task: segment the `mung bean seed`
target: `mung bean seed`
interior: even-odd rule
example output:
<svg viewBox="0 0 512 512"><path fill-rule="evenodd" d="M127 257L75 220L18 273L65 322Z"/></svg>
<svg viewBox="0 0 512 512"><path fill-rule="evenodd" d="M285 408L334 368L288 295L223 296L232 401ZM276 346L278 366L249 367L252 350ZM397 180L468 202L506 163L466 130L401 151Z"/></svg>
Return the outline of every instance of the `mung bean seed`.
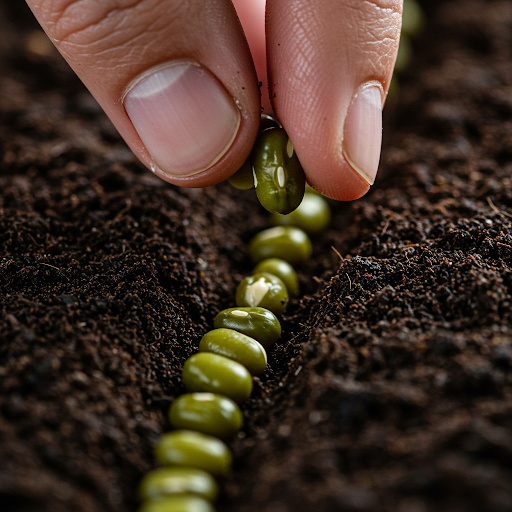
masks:
<svg viewBox="0 0 512 512"><path fill-rule="evenodd" d="M159 441L155 447L155 456L160 463L174 466L198 468L210 473L214 476L223 476L227 474L231 468L232 458L230 451L224 443L215 437L203 434L198 432L186 430L178 430L162 435Z"/></svg>
<svg viewBox="0 0 512 512"><path fill-rule="evenodd" d="M272 214L271 220L274 225L287 226L294 226L300 228L309 235L318 234L326 229L331 219L331 213L330 208L326 200L321 196L317 194L305 193L303 200L296 210L287 215Z"/></svg>
<svg viewBox="0 0 512 512"><path fill-rule="evenodd" d="M251 162L249 157L244 163L240 169L228 179L229 183L236 188L242 190L249 190L254 188L254 180Z"/></svg>
<svg viewBox="0 0 512 512"><path fill-rule="evenodd" d="M279 122L274 117L267 114L261 114L260 120L259 131L262 131L268 128L281 128L281 126Z"/></svg>
<svg viewBox="0 0 512 512"><path fill-rule="evenodd" d="M215 510L211 503L197 496L186 494L171 496L167 496L157 500L149 500L143 503L138 512L215 512Z"/></svg>
<svg viewBox="0 0 512 512"><path fill-rule="evenodd" d="M261 272L245 278L241 282L237 288L236 295L236 303L238 306L261 307L269 310L276 315L282 314L286 308L289 300L288 292L285 284L277 277L269 273Z"/></svg>
<svg viewBox="0 0 512 512"><path fill-rule="evenodd" d="M243 416L237 404L232 400L224 396L216 394L215 393L191 393L182 395L175 400L169 410L169 417L171 425L175 428L182 429L194 430L223 439L229 438L235 435L243 426Z"/></svg>
<svg viewBox="0 0 512 512"><path fill-rule="evenodd" d="M414 36L418 34L421 30L424 24L424 15L422 9L416 0L404 0L403 6L402 23L402 32L410 36Z"/></svg>
<svg viewBox="0 0 512 512"><path fill-rule="evenodd" d="M190 494L197 495L209 501L214 501L218 493L218 487L214 478L208 473L201 469L185 467L163 467L154 470L147 474L143 479L140 485L139 492L141 499L156 500L168 495L183 494Z"/></svg>
<svg viewBox="0 0 512 512"><path fill-rule="evenodd" d="M189 391L198 392L210 392L226 396L238 403L245 401L250 396L252 389L252 378L250 373L244 366L237 362L220 355L205 352L201 352L193 355L186 361L183 368L182 377L185 386Z"/></svg>
<svg viewBox="0 0 512 512"><path fill-rule="evenodd" d="M220 328L207 332L200 341L199 348L199 352L211 352L229 358L241 364L253 375L257 376L265 371L267 363L267 356L263 347L259 342L252 338L235 330L224 328Z"/></svg>
<svg viewBox="0 0 512 512"><path fill-rule="evenodd" d="M300 228L279 226L278 227L270 228L263 231L254 236L250 243L249 252L252 259L255 264L264 259L271 258L277 258L282 259L293 265L301 264L308 260L312 252L312 244L307 234Z"/></svg>
<svg viewBox="0 0 512 512"><path fill-rule="evenodd" d="M254 268L253 273L265 272L274 275L283 281L287 288L289 296L297 296L299 289L299 284L297 274L294 268L286 261L278 258L270 258L263 260Z"/></svg>
<svg viewBox="0 0 512 512"><path fill-rule="evenodd" d="M258 198L263 207L269 211L275 213L287 214L294 210L300 203L303 197L305 188L305 175L288 136L283 128L269 128L260 132L256 140L251 156L251 160L254 176L254 182Z"/></svg>
<svg viewBox="0 0 512 512"><path fill-rule="evenodd" d="M264 308L258 307L239 307L235 308L228 308L218 313L214 320L214 328L227 328L235 330L257 340L265 349L270 347L281 337L281 326L276 316L270 311Z"/></svg>

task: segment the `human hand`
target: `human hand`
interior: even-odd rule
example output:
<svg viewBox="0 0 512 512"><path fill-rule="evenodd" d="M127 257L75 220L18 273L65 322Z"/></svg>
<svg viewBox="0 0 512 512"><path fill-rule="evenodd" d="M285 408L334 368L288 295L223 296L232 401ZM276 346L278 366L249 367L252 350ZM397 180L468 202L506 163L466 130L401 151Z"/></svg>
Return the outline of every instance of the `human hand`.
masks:
<svg viewBox="0 0 512 512"><path fill-rule="evenodd" d="M143 163L168 182L187 187L207 186L223 181L235 172L249 155L258 130L260 114L260 92L251 54L232 3L227 0L35 0L26 1L53 42L97 100L131 148ZM390 81L399 40L402 0L268 0L266 25L269 87L273 110L290 137L310 184L325 195L342 200L356 199L366 193L375 177L380 153L382 122L381 110ZM253 50L260 80L266 81L262 8L263 0L234 0Z"/></svg>

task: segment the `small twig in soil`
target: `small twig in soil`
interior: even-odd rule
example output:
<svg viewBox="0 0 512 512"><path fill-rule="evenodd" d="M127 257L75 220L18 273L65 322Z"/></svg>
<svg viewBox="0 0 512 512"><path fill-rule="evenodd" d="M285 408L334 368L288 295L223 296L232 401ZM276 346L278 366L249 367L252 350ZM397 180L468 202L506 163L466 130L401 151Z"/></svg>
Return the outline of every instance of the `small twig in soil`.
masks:
<svg viewBox="0 0 512 512"><path fill-rule="evenodd" d="M47 266L52 268L60 272L62 272L62 270L57 267L56 267L52 265L41 262L39 264Z"/></svg>
<svg viewBox="0 0 512 512"><path fill-rule="evenodd" d="M122 209L111 221L106 223L108 225L116 223L125 213L131 209L132 205L132 201L129 199L127 199L125 208Z"/></svg>
<svg viewBox="0 0 512 512"><path fill-rule="evenodd" d="M504 217L512 218L512 215L506 212L499 209L493 202L489 196L486 197L488 198L486 198L489 205L493 211L501 216L506 216Z"/></svg>
<svg viewBox="0 0 512 512"><path fill-rule="evenodd" d="M41 262L39 262L40 265L44 265L54 269L58 271L68 282L69 280L69 279L64 273L62 269L59 269L59 268L49 264Z"/></svg>
<svg viewBox="0 0 512 512"><path fill-rule="evenodd" d="M331 246L332 249L335 253L340 259L343 263L344 259L337 249L333 246Z"/></svg>
<svg viewBox="0 0 512 512"><path fill-rule="evenodd" d="M37 246L41 247L42 245L43 244L39 244L30 233L27 233L27 234Z"/></svg>

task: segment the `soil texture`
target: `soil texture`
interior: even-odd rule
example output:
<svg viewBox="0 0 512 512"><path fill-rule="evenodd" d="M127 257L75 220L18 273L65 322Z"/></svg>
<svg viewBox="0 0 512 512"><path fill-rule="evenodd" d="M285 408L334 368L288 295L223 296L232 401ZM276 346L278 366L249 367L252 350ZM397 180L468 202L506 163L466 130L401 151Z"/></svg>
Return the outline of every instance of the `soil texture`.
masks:
<svg viewBox="0 0 512 512"><path fill-rule="evenodd" d="M386 106L386 134L379 178L369 195L355 202L333 206L333 223L326 233L315 238L313 259L300 270L301 299L293 301L283 319L283 337L269 353L269 368L256 382L252 398L244 405L245 431L231 443L235 458L234 471L223 483L218 512L477 512L512 511L512 3L508 0L449 0L426 3L427 26L415 45L414 61L401 84L399 98ZM155 466L151 450L161 434L169 429L166 413L174 398L183 392L180 370L219 310L234 305L235 286L252 268L245 249L250 238L269 223L251 191L242 193L225 184L205 189L180 189L161 182L137 162L100 109L45 38L23 2L0 1L0 390L0 502L5 512L132 512L138 508L136 487L143 474Z"/></svg>

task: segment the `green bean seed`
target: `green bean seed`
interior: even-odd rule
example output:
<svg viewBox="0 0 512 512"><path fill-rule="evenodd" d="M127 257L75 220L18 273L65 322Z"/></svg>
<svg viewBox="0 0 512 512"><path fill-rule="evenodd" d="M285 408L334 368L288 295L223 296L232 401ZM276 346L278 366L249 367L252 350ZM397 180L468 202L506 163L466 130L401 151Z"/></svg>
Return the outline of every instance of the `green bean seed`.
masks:
<svg viewBox="0 0 512 512"><path fill-rule="evenodd" d="M249 190L254 188L254 180L250 158L248 158L244 163L240 169L228 179L229 183L236 188L242 190Z"/></svg>
<svg viewBox="0 0 512 512"><path fill-rule="evenodd" d="M269 128L260 132L256 140L251 156L251 161L254 174L254 182L258 198L263 207L269 211L275 213L287 214L294 210L300 203L303 197L305 188L305 175L288 136L283 128Z"/></svg>
<svg viewBox="0 0 512 512"><path fill-rule="evenodd" d="M178 430L164 434L160 439L155 448L155 456L160 463L173 466L190 467L201 469L215 476L223 476L227 474L231 467L232 457L226 445L220 440L212 436L206 435L198 432L186 430Z"/></svg>
<svg viewBox="0 0 512 512"><path fill-rule="evenodd" d="M163 467L152 471L145 476L142 481L139 490L140 499L157 500L167 495L184 494L190 494L197 495L210 501L214 501L218 493L218 487L213 477L208 473L203 470L195 468L179 467Z"/></svg>
<svg viewBox="0 0 512 512"><path fill-rule="evenodd" d="M236 303L238 306L261 307L269 310L276 315L282 314L286 308L289 300L288 292L285 284L277 277L269 273L261 272L245 278L241 282L237 288L236 295Z"/></svg>
<svg viewBox="0 0 512 512"><path fill-rule="evenodd" d="M311 255L312 249L311 241L305 232L299 228L279 226L267 229L259 233L250 241L249 252L254 263L259 263L261 260L269 258L277 258L282 259L293 265L297 265L303 263L308 260Z"/></svg>
<svg viewBox="0 0 512 512"><path fill-rule="evenodd" d="M313 188L308 184L306 184L305 193L309 193L320 196L321 197L331 206L338 206L340 202L340 201L331 198L324 195Z"/></svg>
<svg viewBox="0 0 512 512"><path fill-rule="evenodd" d="M401 35L394 70L395 72L400 73L404 71L410 63L412 58L413 52L411 41L409 37L405 33Z"/></svg>
<svg viewBox="0 0 512 512"><path fill-rule="evenodd" d="M235 330L224 328L219 328L206 333L200 341L199 348L199 352L211 352L231 359L241 364L253 375L259 375L265 371L267 363L267 356L263 347L259 342L252 338Z"/></svg>
<svg viewBox="0 0 512 512"><path fill-rule="evenodd" d="M321 196L317 194L305 193L303 200L296 210L287 215L273 214L271 220L274 225L289 226L294 226L301 229L310 235L319 233L325 230L329 224L331 217L330 207L325 199Z"/></svg>
<svg viewBox="0 0 512 512"><path fill-rule="evenodd" d="M415 36L422 28L424 24L424 15L422 9L418 3L414 0L404 0L403 6L402 23L402 32L410 36Z"/></svg>
<svg viewBox="0 0 512 512"><path fill-rule="evenodd" d="M269 258L260 262L253 271L254 273L265 272L274 275L283 281L287 289L290 296L297 296L299 289L299 284L297 274L292 266L284 260L277 258Z"/></svg>
<svg viewBox="0 0 512 512"><path fill-rule="evenodd" d="M230 398L238 403L245 401L250 396L252 389L252 378L249 372L244 366L237 362L220 355L204 352L192 355L184 364L182 376L185 387L190 391L203 391L221 394Z"/></svg>
<svg viewBox="0 0 512 512"><path fill-rule="evenodd" d="M279 122L273 117L267 114L261 114L260 121L259 131L262 131L268 128L281 128L281 126Z"/></svg>
<svg viewBox="0 0 512 512"><path fill-rule="evenodd" d="M223 439L232 437L242 428L243 422L243 416L237 404L227 397L210 393L193 393L182 395L174 401L169 411L169 417L171 425L175 428L182 429L194 430Z"/></svg>
<svg viewBox="0 0 512 512"><path fill-rule="evenodd" d="M265 349L270 347L281 337L281 326L276 316L270 311L266 309L258 307L240 307L226 309L220 312L214 319L214 328L227 328L235 330L257 340Z"/></svg>
<svg viewBox="0 0 512 512"><path fill-rule="evenodd" d="M152 500L144 502L138 512L215 512L215 510L211 503L197 496L186 494L169 496L156 500Z"/></svg>

